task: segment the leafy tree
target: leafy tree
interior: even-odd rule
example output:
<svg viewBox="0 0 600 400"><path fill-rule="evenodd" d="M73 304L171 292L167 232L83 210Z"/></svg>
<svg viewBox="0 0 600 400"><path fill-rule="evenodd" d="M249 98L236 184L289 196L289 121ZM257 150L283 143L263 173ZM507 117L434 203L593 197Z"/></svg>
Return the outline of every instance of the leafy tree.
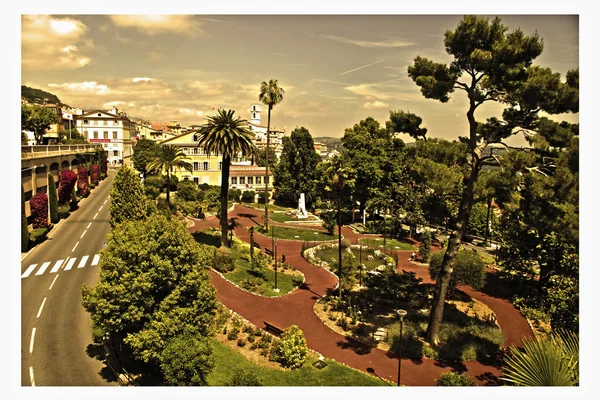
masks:
<svg viewBox="0 0 600 400"><path fill-rule="evenodd" d="M134 356L139 360L157 367L164 365L175 374L179 374L173 364L174 354L180 352L182 345L180 341L168 342L172 338L185 334L198 339L211 336L214 332L214 320L216 305L215 289L210 280L209 267L212 263L212 251L196 242L183 223L157 213L147 219L116 225L108 235L106 247L102 250L100 280L94 288L82 285L82 302L85 309L90 313L94 324L110 334L111 339L130 347ZM203 344L191 344L189 353L182 355L182 367L185 372L189 366L198 366L192 360L198 356L204 357L208 354ZM164 351L171 344L170 351Z"/></svg>
<svg viewBox="0 0 600 400"><path fill-rule="evenodd" d="M191 181L181 181L177 186L177 197L183 200L188 201L193 201L197 199L198 194L198 190L196 185Z"/></svg>
<svg viewBox="0 0 600 400"><path fill-rule="evenodd" d="M48 198L46 194L42 192L39 192L30 199L31 216L33 217L33 229L44 228L48 227Z"/></svg>
<svg viewBox="0 0 600 400"><path fill-rule="evenodd" d="M99 182L99 166L94 164L94 165L91 166L90 171L90 181L92 185L97 185Z"/></svg>
<svg viewBox="0 0 600 400"><path fill-rule="evenodd" d="M469 218L474 199L474 188L481 169L491 159L482 155L484 149L491 143L500 142L516 133L516 128L530 128L537 121L539 112L558 113L578 110L575 97L577 89L572 88L575 78L562 84L559 74L553 74L549 69L531 65L533 60L542 53L543 45L537 33L527 37L520 29L510 32L501 22L500 18L489 19L475 16L465 16L458 24L454 31L446 31L444 42L446 50L454 59L449 66L417 56L408 69L408 74L419 87L424 96L444 103L448 101L454 90L464 91L469 101L469 107L466 115L469 126L468 136L460 139L467 145L470 157L468 178L465 182L459 204L458 214L455 219L440 273L438 277L426 335L429 342L437 345L443 314L444 303L454 264ZM492 101L507 105L503 113L504 122L494 117L481 124L475 118L475 112L480 105Z"/></svg>
<svg viewBox="0 0 600 400"><path fill-rule="evenodd" d="M60 100L57 96L49 92L44 91L40 89L28 87L29 86L21 85L21 97L32 103L39 103L48 102L54 104L61 105L65 104L60 101Z"/></svg>
<svg viewBox="0 0 600 400"><path fill-rule="evenodd" d="M337 214L333 211L325 211L321 213L320 217L322 221L322 225L327 231L330 235L333 235L335 230Z"/></svg>
<svg viewBox="0 0 600 400"><path fill-rule="evenodd" d="M228 200L234 201L235 202L239 202L242 192L240 189L234 188L236 189L230 189L228 192Z"/></svg>
<svg viewBox="0 0 600 400"><path fill-rule="evenodd" d="M166 172L166 180L167 190L166 195L167 203L170 207L170 195L172 179L171 175L175 168L180 169L184 169L191 172L193 171L193 166L186 160L190 159L184 154L183 149L175 145L168 145L161 145L157 156L150 161L146 166L147 171L153 171L157 172L160 171L161 175Z"/></svg>
<svg viewBox="0 0 600 400"><path fill-rule="evenodd" d="M462 373L452 372L447 372L441 374L435 381L435 386L476 386L476 382L474 377Z"/></svg>
<svg viewBox="0 0 600 400"><path fill-rule="evenodd" d="M87 138L80 133L77 129L72 127L70 131L62 132L60 134L60 143L65 144L87 144L88 142Z"/></svg>
<svg viewBox="0 0 600 400"><path fill-rule="evenodd" d="M77 173L78 177L77 182L77 191L81 197L85 197L89 194L88 175L87 168L83 166L78 168L78 172Z"/></svg>
<svg viewBox="0 0 600 400"><path fill-rule="evenodd" d="M579 386L579 339L577 335L569 331L559 330L546 337L526 338L522 340L523 348L518 348L514 345L510 346L509 351L504 359L503 374L502 379L517 386Z"/></svg>
<svg viewBox="0 0 600 400"><path fill-rule="evenodd" d="M248 127L247 121L234 116L234 110L227 110L219 109L216 115L207 117L207 123L202 126L199 131L199 136L198 145L202 147L210 154L222 154L222 172L220 198L220 208L221 240L222 246L228 246L227 237L228 230L227 219L227 206L229 186L229 173L232 158L241 153L244 157L255 153L256 149L252 141L252 134Z"/></svg>
<svg viewBox="0 0 600 400"><path fill-rule="evenodd" d="M271 196L270 193L269 193L265 191L260 191L258 194L258 203L261 204L268 204L269 201Z"/></svg>
<svg viewBox="0 0 600 400"><path fill-rule="evenodd" d="M243 369L239 367L235 367L233 370L231 379L227 385L228 386L244 386L248 387L253 386L263 386L261 381L257 375L251 370Z"/></svg>
<svg viewBox="0 0 600 400"><path fill-rule="evenodd" d="M136 170L141 172L145 178L150 171L149 167L152 162L157 158L161 157L161 146L156 142L148 139L142 138L136 144L133 148L133 153L132 157L133 165Z"/></svg>
<svg viewBox="0 0 600 400"><path fill-rule="evenodd" d="M281 338L277 343L272 350L273 359L286 367L289 367L293 369L301 367L305 361L308 350L305 338L301 329L297 325L292 325L282 333Z"/></svg>
<svg viewBox="0 0 600 400"><path fill-rule="evenodd" d="M317 179L316 172L316 166L320 161L320 157L314 148L314 143L312 137L306 128L300 127L293 130L289 138L284 136L283 143L283 149L279 162L273 171L274 179L275 199L283 204L292 205L296 205L301 193L305 194L306 207L310 208L314 199L315 185Z"/></svg>
<svg viewBox="0 0 600 400"><path fill-rule="evenodd" d="M432 242L431 234L429 230L427 230L422 233L421 242L419 248L419 253L422 255L424 263L428 263L430 258Z"/></svg>
<svg viewBox="0 0 600 400"><path fill-rule="evenodd" d="M453 291L456 285L465 284L470 286L477 290L482 288L485 283L485 264L478 254L473 251L465 249L461 249L458 253L454 263L454 272L449 284L449 290ZM430 262L429 273L432 280L436 280L440 272L443 258L443 252L435 252L431 257Z"/></svg>
<svg viewBox="0 0 600 400"><path fill-rule="evenodd" d="M230 243L233 244L233 234L235 229L241 226L241 225L238 221L238 217L232 217L227 220L228 229L230 238Z"/></svg>
<svg viewBox="0 0 600 400"><path fill-rule="evenodd" d="M160 365L164 378L166 384L174 386L207 386L207 378L214 366L214 361L210 344L206 338L194 336L188 333L184 333L173 337L168 340L162 354L162 361Z"/></svg>
<svg viewBox="0 0 600 400"><path fill-rule="evenodd" d="M47 177L48 185L49 208L50 214L50 223L57 223L59 219L58 212L58 198L56 186L54 179L54 176L49 172Z"/></svg>
<svg viewBox="0 0 600 400"><path fill-rule="evenodd" d="M247 190L243 192L242 191L241 200L243 202L249 203L253 203L255 202L255 198L256 192L252 190Z"/></svg>
<svg viewBox="0 0 600 400"><path fill-rule="evenodd" d="M143 188L140 180L135 171L127 165L123 165L119 169L114 179L110 194L111 199L110 206L110 223L113 228L119 224L124 222L144 220L146 217L146 204Z"/></svg>
<svg viewBox="0 0 600 400"><path fill-rule="evenodd" d="M271 112L274 106L282 102L285 93L284 89L279 87L277 79L270 79L268 83L264 80L261 84L260 91L258 98L262 103L268 106L267 142L265 156L265 175L264 179L265 185L265 191L268 192L269 168L270 134ZM264 229L268 231L268 223L269 219L268 212L268 202L265 200L265 208Z"/></svg>
<svg viewBox="0 0 600 400"><path fill-rule="evenodd" d="M21 122L21 129L31 131L33 132L37 144L39 145L43 143L43 137L47 130L51 125L59 122L60 120L57 114L50 109L37 105L22 105Z"/></svg>
<svg viewBox="0 0 600 400"><path fill-rule="evenodd" d="M272 161L270 163L275 164L277 160L278 159L274 148L269 147L268 151L267 150L267 148L257 150L257 152L254 160L256 165L260 167L266 167L267 165L267 152L268 152L268 159Z"/></svg>
<svg viewBox="0 0 600 400"><path fill-rule="evenodd" d="M21 252L27 252L29 245L29 233L27 219L25 209L25 199L23 185L21 185L22 193L21 199L22 221L22 227L21 248Z"/></svg>
<svg viewBox="0 0 600 400"><path fill-rule="evenodd" d="M390 120L386 122L386 127L389 132L394 133L408 133L412 138L417 139L421 138L426 141L427 128L421 128L422 118L414 114L400 110L396 111L390 111Z"/></svg>

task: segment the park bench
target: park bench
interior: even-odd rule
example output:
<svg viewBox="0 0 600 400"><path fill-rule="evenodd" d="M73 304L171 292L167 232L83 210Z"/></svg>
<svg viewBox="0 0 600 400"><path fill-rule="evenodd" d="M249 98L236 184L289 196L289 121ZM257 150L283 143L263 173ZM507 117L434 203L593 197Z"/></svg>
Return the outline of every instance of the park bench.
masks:
<svg viewBox="0 0 600 400"><path fill-rule="evenodd" d="M264 321L266 331L278 336L282 336L281 335L283 332L283 330L268 322Z"/></svg>

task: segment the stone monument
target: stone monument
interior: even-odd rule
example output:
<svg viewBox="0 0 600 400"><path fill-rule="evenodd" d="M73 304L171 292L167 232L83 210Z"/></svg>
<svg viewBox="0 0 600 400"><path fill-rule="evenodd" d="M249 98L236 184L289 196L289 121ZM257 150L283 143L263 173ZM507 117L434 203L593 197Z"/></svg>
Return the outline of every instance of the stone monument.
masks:
<svg viewBox="0 0 600 400"><path fill-rule="evenodd" d="M298 208L296 211L296 215L298 219L308 218L308 215L305 206L305 197L304 193L300 193L300 198L298 202Z"/></svg>

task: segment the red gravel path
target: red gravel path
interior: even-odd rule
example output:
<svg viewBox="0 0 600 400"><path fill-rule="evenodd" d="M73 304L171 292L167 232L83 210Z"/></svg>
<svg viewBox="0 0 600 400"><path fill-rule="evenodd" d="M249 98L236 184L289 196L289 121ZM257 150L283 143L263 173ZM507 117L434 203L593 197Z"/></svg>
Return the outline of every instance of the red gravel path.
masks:
<svg viewBox="0 0 600 400"><path fill-rule="evenodd" d="M393 381L397 379L398 360L396 355L366 346L336 333L323 324L313 311L314 303L322 296L336 287L338 278L324 269L308 263L300 254L302 243L295 241L279 241L278 242L278 254L286 254L286 261L304 274L305 282L299 289L287 295L277 298L265 298L242 291L215 273L210 274L216 288L218 300L257 326L264 327L264 320L282 328L295 324L303 330L309 347L326 357L331 358L357 369ZM460 371L476 377L481 385L497 385L501 372L493 366L484 365L478 362L468 362L449 364L425 359L416 361L402 358L402 384L409 386L432 386L442 372ZM523 316L507 301L491 297L466 287L460 287L462 291L486 304L496 313L498 320L507 339L506 343L518 342L522 336L532 335L529 327ZM238 217L242 227L236 229L235 233L241 239L249 243L249 234L244 227L262 224L261 212L241 205L236 205L231 215ZM411 252L401 252L399 259L399 268L416 272L425 281L430 281L426 268L407 262ZM218 227L218 220L212 216L203 221L196 221L190 231L202 230L211 226ZM255 241L263 248L271 248L271 239L255 232ZM347 227L343 227L343 236L354 242L360 237Z"/></svg>

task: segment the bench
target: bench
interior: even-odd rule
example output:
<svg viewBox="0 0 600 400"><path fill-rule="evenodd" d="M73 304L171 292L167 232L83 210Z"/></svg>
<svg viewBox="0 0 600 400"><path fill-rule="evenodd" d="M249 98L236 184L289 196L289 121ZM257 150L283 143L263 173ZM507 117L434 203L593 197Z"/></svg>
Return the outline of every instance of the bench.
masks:
<svg viewBox="0 0 600 400"><path fill-rule="evenodd" d="M272 257L273 255L273 251L271 249L267 248L264 249L266 254Z"/></svg>
<svg viewBox="0 0 600 400"><path fill-rule="evenodd" d="M281 336L281 335L283 332L283 330L268 322L264 321L266 331L271 333L277 336Z"/></svg>

